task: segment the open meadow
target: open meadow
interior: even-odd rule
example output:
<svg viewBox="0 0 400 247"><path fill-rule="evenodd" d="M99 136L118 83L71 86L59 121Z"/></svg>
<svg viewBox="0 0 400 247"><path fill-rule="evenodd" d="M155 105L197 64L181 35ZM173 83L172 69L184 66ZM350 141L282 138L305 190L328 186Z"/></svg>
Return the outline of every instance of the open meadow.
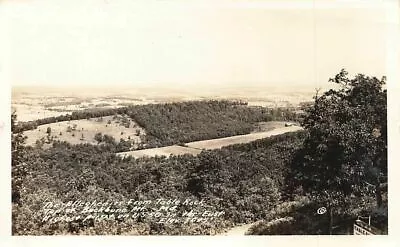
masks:
<svg viewBox="0 0 400 247"><path fill-rule="evenodd" d="M93 144L97 144L98 142L95 138L95 134L99 133L113 137L117 142L121 139L133 141L136 145L141 143L141 139L146 133L144 129L140 127L132 120L119 115L115 116L109 116L98 118L94 118L59 122L42 125L36 129L23 132L27 136L26 145L35 145L36 141L41 139L46 141L49 143L49 138L54 140L65 141L72 144L88 143Z"/></svg>

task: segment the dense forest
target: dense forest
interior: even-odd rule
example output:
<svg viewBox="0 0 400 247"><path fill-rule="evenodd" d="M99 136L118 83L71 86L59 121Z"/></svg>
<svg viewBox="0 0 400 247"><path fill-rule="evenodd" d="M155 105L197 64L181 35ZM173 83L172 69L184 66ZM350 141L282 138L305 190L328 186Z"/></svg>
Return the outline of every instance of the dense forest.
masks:
<svg viewBox="0 0 400 247"><path fill-rule="evenodd" d="M176 234L182 235L207 234L221 232L237 224L254 222L262 220L270 225L259 224L252 230L252 234L327 234L328 219L315 213L316 209L324 204L317 203L301 193L287 188L286 178L291 171L290 163L301 147L307 135L304 131L259 140L246 144L239 144L216 150L203 152L196 157L189 155L136 159L130 158L122 159L114 154L116 146L111 144L91 145L87 144L73 145L63 142L54 142L52 148L46 150L31 148L24 149L23 161L30 162L21 184L18 203L14 204L13 232L18 235L57 234ZM192 198L205 200L212 210L222 210L226 213L224 217L209 224L158 224L146 219L140 220L110 221L106 222L78 221L67 223L42 223L40 217L37 213L46 201L65 202L77 200L95 201L120 200L144 200L158 198ZM366 204L362 209L366 213L375 215L374 223L385 229L385 220L381 212L368 208L368 204L375 198L365 195L362 199L353 201L348 206L355 212L342 215L335 220L341 227L339 233L344 233L354 221L361 205Z"/></svg>
<svg viewBox="0 0 400 247"><path fill-rule="evenodd" d="M24 150L23 161L28 163L21 187L18 203L14 204L14 217L13 232L18 235L33 234L196 234L209 234L211 230L219 232L235 224L246 223L265 218L269 211L283 199L281 192L284 185L284 179L288 158L302 142L305 133L300 132L258 141L254 143L237 145L219 150L203 152L196 157L189 155L135 159L131 158L123 159L115 155L115 145L108 144L94 145L85 144L71 145L65 142L54 142L52 147L46 150L29 147ZM49 224L41 222L37 214L44 201L96 200L153 199L159 198L195 198L205 200L211 209L226 211L224 217L209 224L176 225L156 224L149 221L135 222L131 220L126 222L87 223L77 222Z"/></svg>
<svg viewBox="0 0 400 247"><path fill-rule="evenodd" d="M303 231L305 219L315 219L308 222L308 226L317 224L319 231L310 231L309 234L348 234L354 221L359 217L369 218L373 227L379 227L373 231L377 234L387 234L388 199L387 194L388 183L387 175L387 92L385 88L386 78L380 79L359 74L349 79L347 70L343 70L329 81L335 84L335 88L314 97L315 101L313 105L306 109L305 117L301 123L307 134L302 145L291 158L289 172L286 176L286 194L293 198L297 195L305 195L311 200L311 204L324 208L324 214L318 215L306 210L309 206L303 203L295 205L296 210L283 215L282 221L269 222L268 220L254 228L253 234L295 234Z"/></svg>
<svg viewBox="0 0 400 247"><path fill-rule="evenodd" d="M275 120L292 117L289 111L285 111L269 110L263 107L248 107L244 102L216 101L195 101L191 102L186 102L162 104L158 105L156 104L133 106L128 108L128 115L147 131L148 135L160 143L159 145L169 145L195 141L211 139L250 133L254 128L254 124L258 122Z"/></svg>

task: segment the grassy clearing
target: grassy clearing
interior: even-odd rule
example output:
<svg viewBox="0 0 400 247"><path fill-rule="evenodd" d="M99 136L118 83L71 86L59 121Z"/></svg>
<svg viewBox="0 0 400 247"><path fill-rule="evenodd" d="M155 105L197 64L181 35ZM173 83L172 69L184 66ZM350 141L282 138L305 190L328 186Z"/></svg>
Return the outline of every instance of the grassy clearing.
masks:
<svg viewBox="0 0 400 247"><path fill-rule="evenodd" d="M76 120L47 124L38 127L37 129L26 131L24 133L27 137L26 145L35 145L36 141L44 138L46 141L48 137L55 140L66 141L72 144L88 143L95 144L98 142L94 139L95 133L102 133L114 137L118 142L121 138L125 140L131 139L136 143L141 143L141 137L145 135L145 130L140 127L133 121L128 118L126 123L122 125L122 116L108 116L101 118L93 118L81 120ZM50 135L46 132L49 127L51 130Z"/></svg>

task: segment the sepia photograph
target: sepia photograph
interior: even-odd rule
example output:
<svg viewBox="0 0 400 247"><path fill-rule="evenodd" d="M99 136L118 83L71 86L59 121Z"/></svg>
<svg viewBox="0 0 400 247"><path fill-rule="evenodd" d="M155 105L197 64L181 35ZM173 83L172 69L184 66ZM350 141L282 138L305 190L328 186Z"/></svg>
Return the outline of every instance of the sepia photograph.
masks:
<svg viewBox="0 0 400 247"><path fill-rule="evenodd" d="M388 13L388 6L395 1L370 1L355 5L324 1L198 1L162 0L140 1L116 0L87 0L81 1L36 0L32 1L0 1L8 22L8 76L11 89L11 162L11 236L117 236L272 236L388 235L390 212L388 165L388 83L391 79L389 71L389 33L396 26Z"/></svg>

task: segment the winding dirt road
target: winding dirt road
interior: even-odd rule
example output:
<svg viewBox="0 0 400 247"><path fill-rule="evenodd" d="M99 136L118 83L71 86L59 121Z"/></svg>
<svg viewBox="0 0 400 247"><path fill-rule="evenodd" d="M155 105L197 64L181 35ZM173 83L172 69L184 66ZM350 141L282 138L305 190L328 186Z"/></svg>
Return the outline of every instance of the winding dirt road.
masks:
<svg viewBox="0 0 400 247"><path fill-rule="evenodd" d="M247 224L236 226L230 229L226 232L219 234L221 236L241 236L246 235L246 234L250 228L254 225L258 223L258 222L259 221Z"/></svg>

